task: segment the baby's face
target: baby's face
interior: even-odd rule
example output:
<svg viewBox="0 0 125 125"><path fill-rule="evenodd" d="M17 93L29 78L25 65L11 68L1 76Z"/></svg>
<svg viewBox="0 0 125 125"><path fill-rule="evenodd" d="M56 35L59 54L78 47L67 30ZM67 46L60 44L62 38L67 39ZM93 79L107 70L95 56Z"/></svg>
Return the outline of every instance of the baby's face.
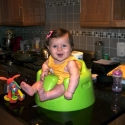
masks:
<svg viewBox="0 0 125 125"><path fill-rule="evenodd" d="M71 53L72 49L69 43L69 39L67 33L65 36L58 38L52 38L50 41L48 48L50 52L52 57L55 59L55 63L58 63L56 64L61 63L67 58L68 58Z"/></svg>

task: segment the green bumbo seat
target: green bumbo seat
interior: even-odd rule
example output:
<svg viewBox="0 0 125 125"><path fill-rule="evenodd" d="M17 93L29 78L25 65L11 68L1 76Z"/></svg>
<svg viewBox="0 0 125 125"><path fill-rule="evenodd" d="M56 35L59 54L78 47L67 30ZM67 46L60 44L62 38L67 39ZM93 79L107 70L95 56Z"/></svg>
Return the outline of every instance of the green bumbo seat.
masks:
<svg viewBox="0 0 125 125"><path fill-rule="evenodd" d="M85 61L79 60L82 64L82 67L80 77L79 84L77 88L76 89L75 93L73 95L73 99L71 100L66 100L63 95L55 99L51 100L49 100L42 102L39 99L38 93L36 93L35 97L35 101L37 105L45 109L51 110L54 111L63 111L61 112L73 111L80 110L88 107L92 105L95 101L95 97L93 85L92 80L91 73L89 69L86 66L84 62ZM48 91L52 89L56 84L58 80L57 76L53 75L49 75L45 77L44 83L43 88L44 86L45 91ZM66 78L64 81L64 85L65 89L67 89L69 81L69 78ZM40 75L42 71L43 70L39 70L37 73L37 81L40 80Z"/></svg>

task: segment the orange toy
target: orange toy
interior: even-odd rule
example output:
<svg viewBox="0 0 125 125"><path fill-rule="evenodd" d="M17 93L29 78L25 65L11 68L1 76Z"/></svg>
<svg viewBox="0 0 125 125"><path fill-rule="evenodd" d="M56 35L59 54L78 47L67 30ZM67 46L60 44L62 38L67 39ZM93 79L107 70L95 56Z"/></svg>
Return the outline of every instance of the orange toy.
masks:
<svg viewBox="0 0 125 125"><path fill-rule="evenodd" d="M0 77L1 80L6 80L7 81L7 85L9 86L8 94L4 96L4 98L6 101L10 101L10 103L16 103L18 99L19 100L21 101L24 100L25 96L20 90L20 88L18 84L13 80L21 75L19 74L16 75L11 78L8 78L8 79L4 77Z"/></svg>

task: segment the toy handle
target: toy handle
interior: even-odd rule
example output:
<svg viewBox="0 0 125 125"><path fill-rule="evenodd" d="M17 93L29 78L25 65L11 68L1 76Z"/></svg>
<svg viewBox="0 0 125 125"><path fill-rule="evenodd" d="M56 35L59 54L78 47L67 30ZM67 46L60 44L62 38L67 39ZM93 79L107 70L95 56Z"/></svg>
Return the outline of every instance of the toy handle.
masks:
<svg viewBox="0 0 125 125"><path fill-rule="evenodd" d="M57 76L52 74L48 74L44 79L43 88L44 86L45 91L49 91L54 88L58 81L58 77Z"/></svg>

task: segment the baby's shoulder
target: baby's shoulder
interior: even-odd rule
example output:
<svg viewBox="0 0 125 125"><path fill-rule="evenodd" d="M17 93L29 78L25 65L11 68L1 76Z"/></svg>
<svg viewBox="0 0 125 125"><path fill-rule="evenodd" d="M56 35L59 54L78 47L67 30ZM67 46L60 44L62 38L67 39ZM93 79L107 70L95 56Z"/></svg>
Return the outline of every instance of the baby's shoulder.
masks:
<svg viewBox="0 0 125 125"><path fill-rule="evenodd" d="M72 67L76 65L76 61L75 60L72 60L68 61L68 62L66 66L68 67Z"/></svg>

